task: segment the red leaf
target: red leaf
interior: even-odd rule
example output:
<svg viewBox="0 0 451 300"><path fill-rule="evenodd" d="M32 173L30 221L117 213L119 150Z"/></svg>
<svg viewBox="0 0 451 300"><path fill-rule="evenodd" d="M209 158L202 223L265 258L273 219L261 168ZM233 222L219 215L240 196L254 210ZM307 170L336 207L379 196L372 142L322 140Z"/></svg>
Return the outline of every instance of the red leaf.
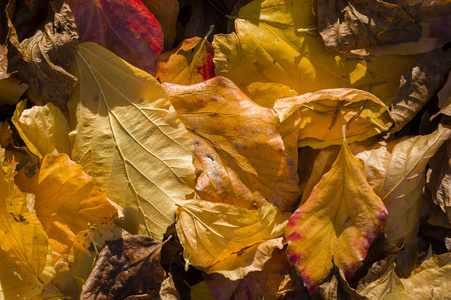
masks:
<svg viewBox="0 0 451 300"><path fill-rule="evenodd" d="M141 69L155 76L157 61L160 53L163 49L163 34L158 22L145 6L138 0L126 0L122 1L106 0L68 0L75 18L80 42L94 42L110 50L123 59Z"/></svg>

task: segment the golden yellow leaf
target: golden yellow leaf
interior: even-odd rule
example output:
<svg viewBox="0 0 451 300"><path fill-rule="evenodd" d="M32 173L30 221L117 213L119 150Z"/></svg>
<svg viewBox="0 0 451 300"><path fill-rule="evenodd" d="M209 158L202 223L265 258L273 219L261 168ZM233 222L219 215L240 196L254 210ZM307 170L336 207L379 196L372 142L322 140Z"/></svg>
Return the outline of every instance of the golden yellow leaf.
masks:
<svg viewBox="0 0 451 300"><path fill-rule="evenodd" d="M70 144L68 136L70 130L68 122L61 110L50 102L44 106L35 106L30 109L26 109L26 99L17 104L14 114L11 120L16 128L20 136L30 151L41 159L48 153L55 153L53 154L64 153L70 155Z"/></svg>
<svg viewBox="0 0 451 300"><path fill-rule="evenodd" d="M170 96L171 102L185 125L191 132L194 140L195 150L195 162L198 174L196 185L196 189L203 199L237 205L249 209L260 207L266 202L270 202L282 211L290 209L298 192L298 179L292 158L287 155L285 146L279 131L279 120L272 109L262 107L256 104L228 79L221 77L217 77L198 84L187 86L171 84L163 84ZM290 149L297 147L293 143Z"/></svg>
<svg viewBox="0 0 451 300"><path fill-rule="evenodd" d="M93 43L81 43L71 72L80 80L68 103L71 119L73 142L72 159L82 165L87 173L93 177L96 183L109 198L124 208L124 226L129 232L148 234L160 241L168 226L173 223L173 214L175 210L175 202L193 191L194 169L192 162L192 139L171 107L167 94L158 82L149 74L127 63L109 51Z"/></svg>
<svg viewBox="0 0 451 300"><path fill-rule="evenodd" d="M310 292L315 292L318 284L327 276L333 265L332 261L333 257L336 265L342 269L347 279L352 278L356 270L361 266L370 245L376 236L380 228L386 224L387 211L381 200L375 193L366 180L364 172L363 163L351 153L348 145L345 140L336 160L329 171L321 179L308 198L291 217L286 227L286 238L288 242L287 255L295 266L298 273L303 279L304 285L309 288Z"/></svg>
<svg viewBox="0 0 451 300"><path fill-rule="evenodd" d="M81 165L74 163L66 154L48 154L44 158L36 175L29 177L23 173L16 175L16 182L21 190L35 195L35 207L37 216L42 223L48 235L53 252L57 253L67 260L76 234L81 231L88 229L90 224L111 223L118 222L118 213L116 208L110 203L102 192L95 184L93 178L84 172Z"/></svg>
<svg viewBox="0 0 451 300"><path fill-rule="evenodd" d="M0 149L0 160L2 164L0 172L0 233L2 253L0 254L1 258L0 271L1 287L0 296L2 293L6 296L13 292L26 295L37 294L41 292L44 285L50 281L54 275L55 271L53 267L53 263L50 246L47 235L41 223L32 209L32 204L33 198L29 199L14 183L13 171L11 167L5 164L4 159L4 150ZM15 280L15 282L10 282L5 274L10 274Z"/></svg>
<svg viewBox="0 0 451 300"><path fill-rule="evenodd" d="M209 42L204 38L194 37L189 39L185 39L178 47L172 50L162 53L159 58L157 68L157 73L156 77L162 82L181 84L192 84L204 81L214 77L213 53L213 49Z"/></svg>
<svg viewBox="0 0 451 300"><path fill-rule="evenodd" d="M385 105L381 100L371 93L362 90L347 88L340 89L326 89L311 93L307 93L299 96L279 99L274 103L274 109L282 122L286 121L290 116L295 115L291 122L298 124L299 128L298 147L308 146L315 148L323 148L330 145L339 145L342 140L342 126L347 125L347 138L349 142L361 141L388 130L392 122Z"/></svg>
<svg viewBox="0 0 451 300"><path fill-rule="evenodd" d="M208 273L220 273L233 281L242 278L251 271L262 270L264 263L270 258L274 248L283 248L282 237L287 218L282 215L277 208L268 203L257 210L248 210L237 206L200 200L187 200L176 209L176 227L177 233L184 250L184 259L190 264Z"/></svg>
<svg viewBox="0 0 451 300"><path fill-rule="evenodd" d="M235 21L236 34L232 33L228 35L216 35L213 42L215 50L215 74L229 78L239 86L246 86L253 82L272 82L285 84L302 94L328 88L338 88L351 87L369 90L384 101L393 96L396 92L399 85L399 76L409 69L416 60L414 56L387 56L381 57L339 53L326 53L323 41L318 35L315 26L317 19L317 2L313 0L304 1L290 0L256 0L241 8L238 17Z"/></svg>

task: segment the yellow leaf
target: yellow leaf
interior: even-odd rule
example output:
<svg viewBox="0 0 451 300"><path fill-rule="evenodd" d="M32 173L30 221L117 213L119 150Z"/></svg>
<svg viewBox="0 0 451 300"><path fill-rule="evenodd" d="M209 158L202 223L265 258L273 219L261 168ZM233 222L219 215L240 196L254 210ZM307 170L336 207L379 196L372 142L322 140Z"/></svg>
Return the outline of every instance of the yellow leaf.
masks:
<svg viewBox="0 0 451 300"><path fill-rule="evenodd" d="M387 214L385 206L366 181L362 162L351 153L348 145L344 140L340 153L328 173L324 175L315 187L306 202L299 207L289 220L286 230L286 238L288 242L287 255L295 266L298 273L303 279L305 286L309 288L310 292L315 292L317 285L328 275L332 265L332 255L336 265L342 269L348 279L352 278L356 270L361 266L370 245L376 236L380 228L385 225Z"/></svg>
<svg viewBox="0 0 451 300"><path fill-rule="evenodd" d="M347 88L340 89L327 89L294 97L278 99L274 105L274 109L282 122L286 121L290 116L295 115L291 122L297 123L300 129L298 147L309 146L313 148L323 148L330 145L339 145L342 140L342 128L345 124L348 130L346 134L349 142L361 141L388 130L392 122L385 105L381 100L371 93L362 90Z"/></svg>
<svg viewBox="0 0 451 300"><path fill-rule="evenodd" d="M118 221L117 210L95 184L93 178L85 173L80 165L70 160L66 154L48 154L44 158L37 174L32 177L28 177L23 172L16 176L16 181L21 190L35 195L35 207L37 216L42 223L48 235L53 252L57 253L67 260L75 235L80 231L88 229L90 224L113 223Z"/></svg>
<svg viewBox="0 0 451 300"><path fill-rule="evenodd" d="M172 103L186 127L192 132L195 148L195 162L198 173L196 188L202 198L211 201L232 204L250 209L261 206L267 201L271 203L283 211L290 209L298 192L298 179L293 161L286 153L285 145L279 132L279 123L277 117L272 109L262 107L257 105L229 80L222 77L216 77L210 80L190 86L184 86L172 84L164 84ZM297 147L293 143L291 149Z"/></svg>
<svg viewBox="0 0 451 300"><path fill-rule="evenodd" d="M387 56L383 57L369 56L363 57L355 54L331 53L326 52L323 41L318 35L314 25L317 21L317 2L312 0L305 1L289 0L256 0L241 8L235 24L236 32L228 35L216 35L213 42L215 50L215 74L229 78L239 86L246 86L253 82L272 82L285 84L302 94L328 88L338 88L351 87L369 90L384 102L395 94L399 85L399 76L409 69L416 62L416 57L410 56Z"/></svg>
<svg viewBox="0 0 451 300"><path fill-rule="evenodd" d="M43 285L50 281L54 275L53 263L50 246L47 235L41 223L34 212L30 210L30 204L27 198L14 183L13 171L11 167L4 164L4 150L0 150L0 160L3 164L0 171L0 234L2 251L0 269L1 289L0 294L6 295L18 289L18 293L29 294L37 294L42 291ZM16 281L14 282L9 281L5 274L11 274ZM3 256L7 254L9 258ZM15 269L18 273L13 273Z"/></svg>
<svg viewBox="0 0 451 300"><path fill-rule="evenodd" d="M194 37L189 39L185 39L178 47L172 50L162 53L159 58L157 68L157 73L156 77L162 82L166 82L180 84L192 84L201 82L214 77L213 54L213 49L209 42L204 38Z"/></svg>
<svg viewBox="0 0 451 300"><path fill-rule="evenodd" d="M11 120L16 128L20 136L30 151L41 159L48 153L55 153L53 154L63 153L70 154L70 144L68 136L70 129L67 121L61 110L50 102L44 106L35 106L30 109L26 109L26 100L17 104L14 114Z"/></svg>
<svg viewBox="0 0 451 300"><path fill-rule="evenodd" d="M192 140L170 105L168 96L157 80L147 73L125 62L109 51L93 43L81 43L71 72L80 80L68 103L73 137L72 159L82 165L87 173L93 177L96 183L109 198L124 208L124 226L129 232L148 234L160 241L168 226L173 223L173 214L175 210L175 202L192 192L194 176L194 168L192 164Z"/></svg>
<svg viewBox="0 0 451 300"><path fill-rule="evenodd" d="M176 209L176 230L184 250L184 257L187 262L207 273L220 273L233 281L242 278L251 271L262 270L264 263L270 258L274 248L283 248L282 237L287 218L280 214L279 209L268 203L257 210L249 210L232 205L199 200L187 200Z"/></svg>
<svg viewBox="0 0 451 300"><path fill-rule="evenodd" d="M242 90L255 102L259 105L264 107L273 108L276 100L280 98L291 97L297 96L298 94L295 90L291 89L287 86L282 84L272 83L268 83L256 82L252 83Z"/></svg>

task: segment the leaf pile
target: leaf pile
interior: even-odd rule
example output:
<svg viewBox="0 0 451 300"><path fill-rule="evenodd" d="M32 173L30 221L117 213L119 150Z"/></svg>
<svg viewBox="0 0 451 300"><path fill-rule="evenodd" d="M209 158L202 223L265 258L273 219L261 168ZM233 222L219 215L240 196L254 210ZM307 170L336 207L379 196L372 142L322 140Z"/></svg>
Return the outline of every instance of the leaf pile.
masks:
<svg viewBox="0 0 451 300"><path fill-rule="evenodd" d="M451 272L451 29L451 4L446 1L406 1L396 4L387 1L203 0L108 1L66 0L32 1L8 0L0 5L0 299L401 299L451 298L447 282Z"/></svg>

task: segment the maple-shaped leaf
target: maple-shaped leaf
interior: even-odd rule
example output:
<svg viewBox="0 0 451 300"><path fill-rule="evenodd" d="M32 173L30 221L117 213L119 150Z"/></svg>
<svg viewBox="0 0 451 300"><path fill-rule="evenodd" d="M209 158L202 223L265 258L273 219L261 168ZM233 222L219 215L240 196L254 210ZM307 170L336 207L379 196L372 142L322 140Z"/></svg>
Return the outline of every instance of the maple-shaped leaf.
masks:
<svg viewBox="0 0 451 300"><path fill-rule="evenodd" d="M208 273L220 273L232 280L241 279L250 272L262 270L264 264L270 257L275 248L283 248L282 237L287 218L282 215L277 208L268 203L257 210L248 210L237 206L200 200L187 200L176 209L176 224L177 234L184 249L184 259L190 264Z"/></svg>
<svg viewBox="0 0 451 300"><path fill-rule="evenodd" d="M323 89L351 87L368 90L384 101L391 97L395 94L399 84L399 76L410 68L416 62L416 57L406 56L394 56L378 57L339 53L327 53L323 42L316 31L317 13L316 1L278 0L256 0L241 8L235 23L236 32L228 35L215 35L213 43L215 50L214 58L216 75L228 77L239 86L246 86L253 82L272 82L285 84L302 94Z"/></svg>
<svg viewBox="0 0 451 300"><path fill-rule="evenodd" d="M101 191L95 184L93 179L83 171L82 166L74 162L65 154L49 154L44 157L36 174L30 177L21 172L16 176L16 182L22 191L34 194L36 215L42 223L49 237L52 250L67 259L75 237L77 233L88 228L89 224L114 223L118 221L118 211L107 199Z"/></svg>
<svg viewBox="0 0 451 300"><path fill-rule="evenodd" d="M49 241L43 226L36 215L33 209L33 199L22 192L14 183L13 170L10 166L5 164L4 157L4 150L0 148L0 160L2 164L0 168L0 236L1 240L0 257L0 298L7 299L11 299L17 297L17 295L25 295L34 296L41 292L45 284L49 282L55 274Z"/></svg>
<svg viewBox="0 0 451 300"><path fill-rule="evenodd" d="M155 78L122 60L111 52L94 43L81 43L76 58L76 62L70 71L79 78L79 83L68 103L71 120L73 146L71 154L74 161L81 164L108 198L124 208L124 227L131 233L147 233L160 241L168 226L173 223L173 213L175 209L175 201L184 199L186 194L192 193L194 170L192 163L192 151L193 147L191 137L171 107L167 94Z"/></svg>
<svg viewBox="0 0 451 300"><path fill-rule="evenodd" d="M26 109L27 101L22 101L17 104L13 117L11 119L20 136L30 151L41 159L47 154L52 153L56 154L63 153L70 154L70 144L68 136L70 129L68 122L61 110L50 102L43 106L35 106L30 109Z"/></svg>
<svg viewBox="0 0 451 300"><path fill-rule="evenodd" d="M347 128L347 138L349 142L361 141L388 130L392 123L391 119L383 102L373 94L362 90L347 88L340 89L327 89L301 95L295 97L283 98L276 100L274 104L274 109L277 113L282 123L287 122L289 117L293 115L290 120L292 127L299 126L298 147L308 146L315 148L323 148L330 145L339 145L342 140L342 128L345 124Z"/></svg>
<svg viewBox="0 0 451 300"><path fill-rule="evenodd" d="M283 211L288 210L298 194L298 179L292 159L286 154L285 146L279 131L279 122L273 110L257 105L229 80L222 77L217 77L210 80L197 84L189 86L170 84L164 84L165 89L169 93L171 102L182 121L192 134L195 147L194 151L196 170L198 174L195 190L204 198L210 201L228 203L251 209L256 207L261 207L267 200Z"/></svg>
<svg viewBox="0 0 451 300"><path fill-rule="evenodd" d="M185 40L176 48L161 54L158 62L156 79L157 77L162 82L181 84L195 84L215 77L213 61L213 49L209 42L204 38L194 37Z"/></svg>
<svg viewBox="0 0 451 300"><path fill-rule="evenodd" d="M305 285L313 294L316 290L317 286L328 274L332 266L332 257L334 257L335 264L342 269L346 277L350 280L356 270L361 266L370 245L376 236L380 228L386 224L387 211L382 201L374 192L365 177L363 163L351 153L349 146L344 140L339 154L331 169L325 174L314 188L306 202L299 207L291 217L286 228L286 238L288 242L288 250L287 255L295 266L298 273L303 279Z"/></svg>
<svg viewBox="0 0 451 300"><path fill-rule="evenodd" d="M98 0L68 0L69 4L75 18L80 42L94 42L108 49L131 64L155 76L158 57L163 48L163 34L158 22L141 1L137 0L118 1Z"/></svg>

